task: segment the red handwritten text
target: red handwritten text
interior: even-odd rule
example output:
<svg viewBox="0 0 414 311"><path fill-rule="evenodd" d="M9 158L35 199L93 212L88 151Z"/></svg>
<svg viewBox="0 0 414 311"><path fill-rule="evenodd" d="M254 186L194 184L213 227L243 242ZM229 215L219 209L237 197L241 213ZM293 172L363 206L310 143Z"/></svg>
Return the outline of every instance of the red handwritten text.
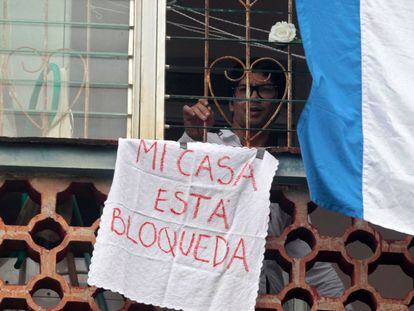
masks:
<svg viewBox="0 0 414 311"><path fill-rule="evenodd" d="M238 241L235 247L224 237L220 235L210 235L180 230L180 234L173 229L166 226L159 228L153 222L147 221L141 223L137 222L131 223L131 217L124 215L120 208L112 208L111 232L121 238L125 238L138 247L149 248L157 248L167 256L175 257L179 254L186 257L189 257L196 261L216 267L223 266L226 270L230 269L235 265L241 267L245 272L249 272L249 268L247 258L245 240L241 237L237 237Z"/></svg>
<svg viewBox="0 0 414 311"><path fill-rule="evenodd" d="M249 183L252 187L254 192L258 190L256 180L253 164L249 160L240 168L235 167L235 161L228 155L218 157L210 154L203 155L194 165L193 161L195 151L188 149L176 153L177 157L172 162L167 156L169 150L166 143L160 146L158 141L154 141L151 145L144 140L140 140L137 151L136 163L142 166L147 156L151 162L151 170L163 173L168 169L177 172L180 176L198 178L205 178L202 180L208 180L213 184L215 183L224 186L230 186L237 187L241 181Z"/></svg>
<svg viewBox="0 0 414 311"><path fill-rule="evenodd" d="M154 210L163 213L169 210L173 214L179 216L184 214L188 211L189 207L193 210L192 218L197 220L200 208L203 208L203 204L207 201L211 201L212 197L193 192L189 194L190 198L195 198L195 203L194 200L188 201L183 197L184 193L180 191L175 191L174 194L175 200L168 197L169 191L165 189L159 188L157 191L157 195L154 204ZM207 220L207 224L211 222L216 218L220 218L222 221L225 229L229 229L229 224L227 218L226 207L223 199L219 199L214 209L211 213ZM179 207L169 207L173 204L178 201L181 206ZM161 204L162 201L165 204Z"/></svg>

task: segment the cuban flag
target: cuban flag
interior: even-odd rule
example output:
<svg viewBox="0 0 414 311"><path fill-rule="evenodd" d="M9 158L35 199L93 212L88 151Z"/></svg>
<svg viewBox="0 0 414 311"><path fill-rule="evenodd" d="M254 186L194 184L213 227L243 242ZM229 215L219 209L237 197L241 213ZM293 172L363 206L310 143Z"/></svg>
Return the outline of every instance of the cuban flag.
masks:
<svg viewBox="0 0 414 311"><path fill-rule="evenodd" d="M313 80L312 90L298 125L298 134L312 200L320 206L388 228L414 235L414 0L296 0L300 28L308 64Z"/></svg>

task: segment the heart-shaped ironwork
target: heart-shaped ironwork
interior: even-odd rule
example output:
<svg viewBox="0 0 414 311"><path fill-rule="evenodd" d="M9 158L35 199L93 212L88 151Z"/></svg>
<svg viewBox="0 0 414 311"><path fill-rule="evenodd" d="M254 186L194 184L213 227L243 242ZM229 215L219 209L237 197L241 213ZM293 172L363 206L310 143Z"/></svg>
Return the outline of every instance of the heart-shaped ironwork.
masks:
<svg viewBox="0 0 414 311"><path fill-rule="evenodd" d="M256 60L252 62L248 69L244 62L238 58L233 56L224 56L218 58L211 63L208 69L207 74L207 81L210 93L213 98L213 101L220 114L229 125L229 126L233 126L231 122L223 110L219 101L216 97L211 81L211 71L219 62L231 60L236 62L242 67L243 71L240 77L234 78L230 77L226 68L224 71L224 75L226 79L232 82L239 82L246 76L247 72L252 72L255 65L262 61L268 61L273 62L276 66L280 67L282 72L284 73L285 81L286 81L283 95L274 112L264 126L262 126L260 131L258 131L251 137L249 139L250 142L263 132L265 129L269 127L279 114L281 110L283 104L287 96L288 90L288 82L287 73L285 67L278 61L273 58L269 57L263 57ZM263 80L260 82L265 82L270 79L271 73Z"/></svg>
<svg viewBox="0 0 414 311"><path fill-rule="evenodd" d="M24 46L16 49L7 56L2 69L2 74L8 86L10 96L15 104L19 107L21 111L31 124L41 131L42 135L46 134L54 128L70 113L73 106L77 103L80 96L85 87L88 73L87 63L80 53L78 56L81 60L84 68L83 77L80 87L73 100L65 111L57 113L56 117L48 122L40 124L29 114L19 98L18 93L16 89L16 85L9 80L8 76L8 70L11 59L15 54L22 52L30 52L33 54L38 55L41 59L41 65L34 69L29 69L23 61L21 64L21 68L26 72L36 74L34 73L39 73L39 77L35 84L35 88L43 88L47 87L47 81L49 72L53 72L53 65L51 62L52 57L57 53L68 52L74 52L69 49L60 49L46 53L48 54L41 53L36 49L28 46ZM38 94L32 94L32 99L37 100ZM54 92L53 96L57 96Z"/></svg>

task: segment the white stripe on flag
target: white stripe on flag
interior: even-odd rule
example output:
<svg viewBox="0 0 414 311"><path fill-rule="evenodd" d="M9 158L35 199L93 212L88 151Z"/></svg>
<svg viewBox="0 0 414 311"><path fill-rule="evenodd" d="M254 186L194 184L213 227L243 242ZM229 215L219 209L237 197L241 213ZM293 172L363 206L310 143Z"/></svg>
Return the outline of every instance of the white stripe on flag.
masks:
<svg viewBox="0 0 414 311"><path fill-rule="evenodd" d="M362 104L364 147L363 160L363 187L364 219L388 228L414 234L414 99L414 0L387 1L369 0L361 0L362 81Z"/></svg>

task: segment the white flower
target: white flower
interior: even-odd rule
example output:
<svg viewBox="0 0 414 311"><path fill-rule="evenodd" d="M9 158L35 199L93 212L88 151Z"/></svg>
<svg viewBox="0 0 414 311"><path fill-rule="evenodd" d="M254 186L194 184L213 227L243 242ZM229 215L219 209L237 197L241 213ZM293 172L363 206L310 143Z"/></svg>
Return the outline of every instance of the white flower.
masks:
<svg viewBox="0 0 414 311"><path fill-rule="evenodd" d="M296 28L294 24L288 23L284 21L282 22L278 22L274 25L272 27L269 34L269 39L268 37L269 42L277 42L288 43L292 41L296 36Z"/></svg>

